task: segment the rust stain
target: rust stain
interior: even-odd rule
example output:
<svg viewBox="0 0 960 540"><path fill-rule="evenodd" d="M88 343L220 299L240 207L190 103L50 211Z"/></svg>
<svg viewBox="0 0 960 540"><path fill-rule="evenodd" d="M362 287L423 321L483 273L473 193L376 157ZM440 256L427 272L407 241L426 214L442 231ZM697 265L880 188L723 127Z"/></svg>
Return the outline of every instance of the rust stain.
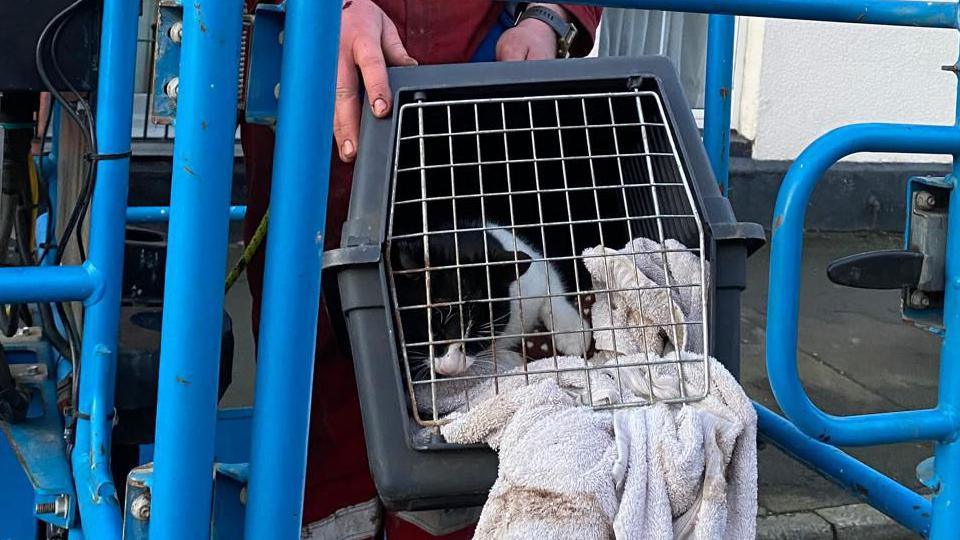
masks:
<svg viewBox="0 0 960 540"><path fill-rule="evenodd" d="M176 376L176 381L178 384L189 385L190 383L191 382L179 376Z"/></svg>
<svg viewBox="0 0 960 540"><path fill-rule="evenodd" d="M773 223L773 232L777 232L775 231L782 225L783 221L783 216L781 215L777 215Z"/></svg>
<svg viewBox="0 0 960 540"><path fill-rule="evenodd" d="M201 129L205 131L206 129L207 131L207 124L205 121L201 121Z"/></svg>
<svg viewBox="0 0 960 540"><path fill-rule="evenodd" d="M197 176L197 174L191 169L188 166L184 165L183 168L184 171L188 174L192 176Z"/></svg>
<svg viewBox="0 0 960 540"><path fill-rule="evenodd" d="M728 97L729 91L726 87L721 87L719 90L720 95L722 99L726 99Z"/></svg>

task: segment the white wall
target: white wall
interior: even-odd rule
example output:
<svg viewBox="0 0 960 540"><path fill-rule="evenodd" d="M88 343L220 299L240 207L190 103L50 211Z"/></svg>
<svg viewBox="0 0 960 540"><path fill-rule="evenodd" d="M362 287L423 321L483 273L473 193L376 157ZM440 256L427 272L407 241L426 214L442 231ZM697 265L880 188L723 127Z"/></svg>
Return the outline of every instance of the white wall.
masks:
<svg viewBox="0 0 960 540"><path fill-rule="evenodd" d="M753 157L762 160L791 160L814 139L835 127L856 122L902 122L940 124L952 124L955 105L956 76L940 69L942 65L953 64L957 57L957 36L955 31L741 18L742 67L739 71L739 126L741 133L754 140ZM864 161L947 161L941 156L859 154L852 159Z"/></svg>

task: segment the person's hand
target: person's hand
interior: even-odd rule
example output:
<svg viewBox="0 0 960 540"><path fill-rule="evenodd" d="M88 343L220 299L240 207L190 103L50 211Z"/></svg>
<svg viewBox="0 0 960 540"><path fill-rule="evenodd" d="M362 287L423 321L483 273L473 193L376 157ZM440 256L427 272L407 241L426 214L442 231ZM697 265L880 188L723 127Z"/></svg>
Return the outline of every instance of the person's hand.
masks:
<svg viewBox="0 0 960 540"><path fill-rule="evenodd" d="M388 116L392 102L392 94L389 88L386 66L416 65L417 61L409 56L402 44L396 26L372 0L345 0L342 9L341 28L335 103L334 134L341 159L350 163L356 156L361 115L359 99L360 87L358 69L362 77L367 100L374 114L380 118Z"/></svg>
<svg viewBox="0 0 960 540"><path fill-rule="evenodd" d="M529 18L522 21L516 26L505 31L497 42L496 51L496 61L512 61L556 59L558 47L556 33L546 22ZM569 22L569 15L561 6L544 4L531 4L530 6L538 5L550 9L559 15L565 21Z"/></svg>

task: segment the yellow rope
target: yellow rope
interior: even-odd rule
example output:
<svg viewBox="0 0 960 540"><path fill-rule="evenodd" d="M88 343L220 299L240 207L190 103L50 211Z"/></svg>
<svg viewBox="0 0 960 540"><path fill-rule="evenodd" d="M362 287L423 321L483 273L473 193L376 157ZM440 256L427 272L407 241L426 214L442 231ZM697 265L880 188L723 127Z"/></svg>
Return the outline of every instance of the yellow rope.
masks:
<svg viewBox="0 0 960 540"><path fill-rule="evenodd" d="M229 291L236 282L250 261L255 256L259 249L267 232L269 208L260 221L249 244L246 246L242 255L234 265L225 280L225 293Z"/></svg>

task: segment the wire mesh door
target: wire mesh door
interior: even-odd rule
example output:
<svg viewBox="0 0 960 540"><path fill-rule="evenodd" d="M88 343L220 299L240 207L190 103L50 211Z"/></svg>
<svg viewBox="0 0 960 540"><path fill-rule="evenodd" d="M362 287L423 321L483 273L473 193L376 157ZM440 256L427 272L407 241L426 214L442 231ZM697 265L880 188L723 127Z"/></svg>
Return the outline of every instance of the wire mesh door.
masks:
<svg viewBox="0 0 960 540"><path fill-rule="evenodd" d="M654 91L636 90L627 92L443 101L418 100L401 106L394 154L390 218L387 237L387 269L402 362L414 417L422 426L442 425L445 413L473 406L478 397L550 378L580 378L583 404L603 408L698 400L708 393L708 273L703 226L661 97Z"/></svg>

